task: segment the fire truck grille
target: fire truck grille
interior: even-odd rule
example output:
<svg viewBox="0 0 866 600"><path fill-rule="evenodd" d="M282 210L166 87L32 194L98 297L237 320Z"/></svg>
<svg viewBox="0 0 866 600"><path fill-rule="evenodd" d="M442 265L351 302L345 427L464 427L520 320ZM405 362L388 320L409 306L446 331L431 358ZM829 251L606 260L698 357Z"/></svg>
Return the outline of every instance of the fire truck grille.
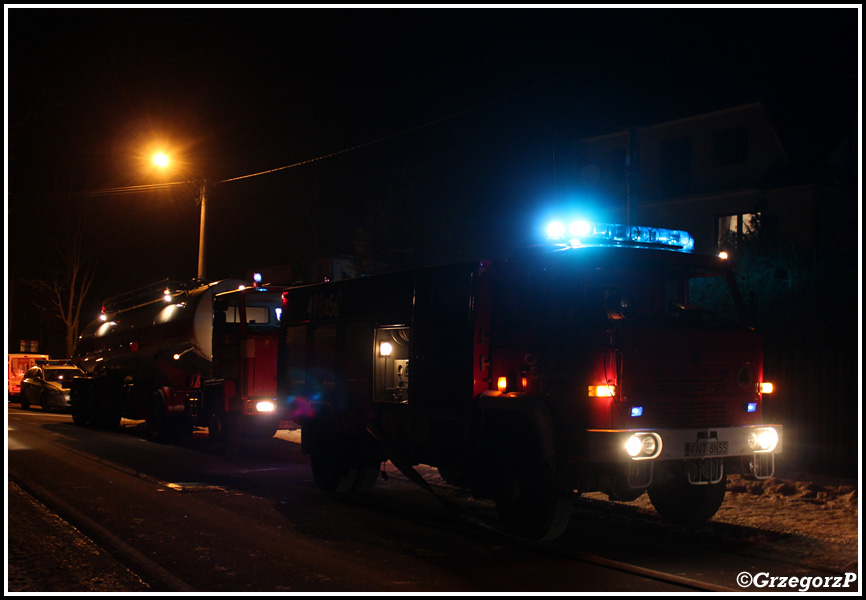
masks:
<svg viewBox="0 0 866 600"><path fill-rule="evenodd" d="M657 380L654 392L661 395L697 395L720 394L725 392L725 382L724 378L696 378L692 379L679 379Z"/></svg>
<svg viewBox="0 0 866 600"><path fill-rule="evenodd" d="M643 396L654 396L695 397L724 394L727 390L725 377L705 377L685 378L677 377L665 378L659 377L649 382L630 382L628 393Z"/></svg>
<svg viewBox="0 0 866 600"><path fill-rule="evenodd" d="M691 377L676 376L672 374L657 372L652 376L645 379L631 382L624 391L627 399L634 404L645 404L647 408L646 415L656 424L671 427L698 427L719 425L727 421L727 396L730 392L724 372L717 371Z"/></svg>
<svg viewBox="0 0 866 600"><path fill-rule="evenodd" d="M726 423L726 407L724 402L701 400L694 401L660 402L654 405L653 414L655 421L671 427L693 427L714 426Z"/></svg>

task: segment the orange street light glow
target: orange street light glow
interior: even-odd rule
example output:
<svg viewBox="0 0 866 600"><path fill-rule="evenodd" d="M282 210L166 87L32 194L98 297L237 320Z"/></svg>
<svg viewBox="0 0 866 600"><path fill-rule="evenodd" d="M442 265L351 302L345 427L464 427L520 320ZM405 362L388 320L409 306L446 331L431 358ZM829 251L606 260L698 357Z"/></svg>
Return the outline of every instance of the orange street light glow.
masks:
<svg viewBox="0 0 866 600"><path fill-rule="evenodd" d="M168 165L169 161L168 157L163 153L159 153L153 156L153 161L156 165L160 167L164 167Z"/></svg>

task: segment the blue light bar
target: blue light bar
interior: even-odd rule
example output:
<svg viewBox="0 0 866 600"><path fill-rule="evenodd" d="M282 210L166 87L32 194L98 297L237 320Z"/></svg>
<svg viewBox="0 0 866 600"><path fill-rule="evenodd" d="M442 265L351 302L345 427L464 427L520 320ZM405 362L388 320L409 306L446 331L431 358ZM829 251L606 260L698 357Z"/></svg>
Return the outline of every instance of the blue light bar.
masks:
<svg viewBox="0 0 866 600"><path fill-rule="evenodd" d="M596 223L584 221L576 221L567 226L560 222L552 222L547 228L548 242L572 247L591 246L627 246L650 247L687 252L694 251L694 238L686 231L652 227Z"/></svg>

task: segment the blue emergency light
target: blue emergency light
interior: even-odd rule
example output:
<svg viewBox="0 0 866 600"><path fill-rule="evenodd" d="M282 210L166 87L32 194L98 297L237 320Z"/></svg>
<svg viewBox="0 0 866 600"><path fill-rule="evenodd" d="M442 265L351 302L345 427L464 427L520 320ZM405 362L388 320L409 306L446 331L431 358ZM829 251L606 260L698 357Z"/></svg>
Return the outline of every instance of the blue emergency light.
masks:
<svg viewBox="0 0 866 600"><path fill-rule="evenodd" d="M566 226L563 222L555 221L547 226L547 242L575 248L585 246L630 246L659 248L685 252L694 251L694 240L688 232L678 230L652 227L597 223L585 221L575 221Z"/></svg>

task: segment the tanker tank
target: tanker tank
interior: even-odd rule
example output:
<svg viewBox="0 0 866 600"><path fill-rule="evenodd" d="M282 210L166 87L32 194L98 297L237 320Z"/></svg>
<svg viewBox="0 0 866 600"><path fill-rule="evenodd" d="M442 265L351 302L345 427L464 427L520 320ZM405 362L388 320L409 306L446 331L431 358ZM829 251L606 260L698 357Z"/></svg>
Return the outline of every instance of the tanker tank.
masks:
<svg viewBox="0 0 866 600"><path fill-rule="evenodd" d="M90 323L79 338L74 359L85 371L95 373L122 373L136 380L150 380L162 385L182 385L190 383L190 378L210 376L213 357L213 298L215 294L234 289L244 284L242 280L229 279L205 284L173 282L166 280L105 300L101 317Z"/></svg>

